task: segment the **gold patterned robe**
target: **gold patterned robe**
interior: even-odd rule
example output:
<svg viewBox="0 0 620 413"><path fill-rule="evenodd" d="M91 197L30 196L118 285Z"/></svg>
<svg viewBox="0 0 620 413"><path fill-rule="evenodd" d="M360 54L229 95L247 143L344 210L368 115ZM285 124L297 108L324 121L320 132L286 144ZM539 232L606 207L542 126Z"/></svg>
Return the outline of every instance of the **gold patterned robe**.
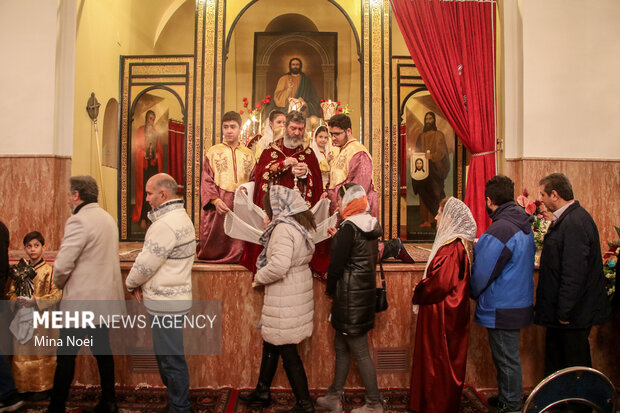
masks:
<svg viewBox="0 0 620 413"><path fill-rule="evenodd" d="M242 241L230 238L224 232L224 223L225 215L216 214L215 203L224 202L232 211L234 200L234 193L239 186L249 181L256 162L252 150L242 145L232 148L224 143L213 146L208 150L204 160L201 181L201 205L200 236L198 258L213 263L238 263L242 252Z"/></svg>
<svg viewBox="0 0 620 413"><path fill-rule="evenodd" d="M33 339L21 345L17 340L13 339L14 355L12 361L12 370L15 384L19 392L38 392L49 390L53 387L53 381L56 365L56 354L50 354L50 347L34 347L34 337L46 336L52 338L58 338L58 330L39 328L34 330ZM35 311L48 310L59 302L62 296L61 290L57 289L53 281L53 267L41 259L34 267L37 274L33 280L34 286L32 296L36 301ZM13 282L11 282L7 296L13 305L18 300Z"/></svg>
<svg viewBox="0 0 620 413"><path fill-rule="evenodd" d="M350 140L341 147L339 153L333 160L331 165L329 186L327 191L328 197L331 201L330 209L330 213L334 213L337 208L337 193L340 187L346 183L354 183L363 187L366 192L369 206L369 212L372 216L377 217L378 211L378 201L377 196L372 179L373 171L372 159L369 152L364 145L357 140Z"/></svg>

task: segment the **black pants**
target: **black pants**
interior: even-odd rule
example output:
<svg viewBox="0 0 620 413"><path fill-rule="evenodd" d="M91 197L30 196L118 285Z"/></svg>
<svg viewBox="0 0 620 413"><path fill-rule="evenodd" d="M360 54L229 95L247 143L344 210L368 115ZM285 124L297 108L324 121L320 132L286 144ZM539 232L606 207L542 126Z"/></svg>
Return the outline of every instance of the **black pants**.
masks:
<svg viewBox="0 0 620 413"><path fill-rule="evenodd" d="M278 355L282 357L283 365L293 392L296 398L298 403L303 402L312 404L309 392L307 378L303 364L298 352L296 344L274 345L263 340L263 357L266 353L270 354L277 364Z"/></svg>
<svg viewBox="0 0 620 413"><path fill-rule="evenodd" d="M49 408L50 412L65 412L65 405L74 376L75 366L75 359L80 347L68 345L68 338L88 338L92 337L92 344L90 348L91 353L95 356L97 362L102 390L102 400L111 401L115 400L114 379L114 361L110 345L109 336L109 329L105 326L99 326L95 328L68 328L60 330L59 339L61 339L63 346L59 346L57 350L57 362L52 393Z"/></svg>
<svg viewBox="0 0 620 413"><path fill-rule="evenodd" d="M558 328L547 327L546 331L545 352L545 377L557 371L568 367L577 366L591 367L592 365L589 340L588 339L591 328L578 329Z"/></svg>

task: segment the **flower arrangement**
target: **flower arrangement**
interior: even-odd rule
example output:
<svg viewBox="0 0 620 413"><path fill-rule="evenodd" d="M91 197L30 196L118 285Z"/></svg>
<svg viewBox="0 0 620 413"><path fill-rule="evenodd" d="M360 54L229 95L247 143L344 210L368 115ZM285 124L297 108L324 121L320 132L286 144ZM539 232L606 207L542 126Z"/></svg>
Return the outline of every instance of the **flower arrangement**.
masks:
<svg viewBox="0 0 620 413"><path fill-rule="evenodd" d="M551 222L545 219L543 213L543 207L542 202L538 200L531 202L528 198L528 193L527 189L524 189L522 195L517 196L517 204L522 207L525 211L527 213L534 216L534 220L532 224L532 231L533 229L535 243L538 251L541 251L543 246L544 237L548 229Z"/></svg>
<svg viewBox="0 0 620 413"><path fill-rule="evenodd" d="M603 254L603 270L606 280L605 288L609 299L612 300L615 294L617 266L618 262L618 257L620 253L620 227L615 227L618 237L616 241L608 243L609 250Z"/></svg>
<svg viewBox="0 0 620 413"><path fill-rule="evenodd" d="M242 131L241 135L244 142L248 139L249 136L254 135L262 130L262 111L271 101L271 95L266 95L266 97L254 105L251 105L247 97L243 97L242 101L244 109L239 110L239 114L243 115L247 113L247 119L242 126Z"/></svg>

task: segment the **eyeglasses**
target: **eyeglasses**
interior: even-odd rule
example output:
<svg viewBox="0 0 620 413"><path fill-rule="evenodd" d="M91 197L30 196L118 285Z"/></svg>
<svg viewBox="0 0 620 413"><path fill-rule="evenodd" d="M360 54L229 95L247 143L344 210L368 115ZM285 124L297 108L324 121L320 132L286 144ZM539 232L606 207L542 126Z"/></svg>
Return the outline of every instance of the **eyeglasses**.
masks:
<svg viewBox="0 0 620 413"><path fill-rule="evenodd" d="M338 132L331 132L329 133L331 137L336 137L341 135L345 133L345 131L342 131Z"/></svg>

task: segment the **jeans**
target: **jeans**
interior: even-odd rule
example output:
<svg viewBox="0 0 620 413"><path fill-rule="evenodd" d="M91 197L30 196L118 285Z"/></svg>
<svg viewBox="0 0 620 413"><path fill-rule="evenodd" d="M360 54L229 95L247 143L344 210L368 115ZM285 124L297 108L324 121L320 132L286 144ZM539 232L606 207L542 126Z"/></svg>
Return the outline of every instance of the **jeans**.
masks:
<svg viewBox="0 0 620 413"><path fill-rule="evenodd" d="M520 329L497 329L487 328L493 360L497 371L498 395L499 402L505 404L509 411L519 411L521 406L522 386L522 374L519 350Z"/></svg>
<svg viewBox="0 0 620 413"><path fill-rule="evenodd" d="M153 337L154 350L161 379L163 383L167 388L169 399L169 412L190 412L189 389L189 373L184 353L183 336L183 328L176 328L166 325L167 321L157 316L149 314L150 321ZM182 315L172 316L174 317L184 317Z"/></svg>
<svg viewBox="0 0 620 413"><path fill-rule="evenodd" d="M114 362L109 340L109 331L107 327L102 325L94 328L64 328L60 330L59 339L62 340L63 346L57 348L57 362L51 399L49 407L49 411L54 412L64 412L65 408L65 404L68 397L75 370L75 359L80 347L78 346L70 346L67 337L79 338L92 337L91 353L95 356L97 362L102 390L102 400L107 401L115 401L114 376Z"/></svg>
<svg viewBox="0 0 620 413"><path fill-rule="evenodd" d="M363 383L366 391L366 399L368 403L375 404L380 402L380 397L374 363L370 355L368 341L368 337L367 333L355 336L346 335L336 330L334 342L335 351L336 355L334 380L328 391L332 393L344 391L344 387L350 367L351 353L356 362Z"/></svg>

